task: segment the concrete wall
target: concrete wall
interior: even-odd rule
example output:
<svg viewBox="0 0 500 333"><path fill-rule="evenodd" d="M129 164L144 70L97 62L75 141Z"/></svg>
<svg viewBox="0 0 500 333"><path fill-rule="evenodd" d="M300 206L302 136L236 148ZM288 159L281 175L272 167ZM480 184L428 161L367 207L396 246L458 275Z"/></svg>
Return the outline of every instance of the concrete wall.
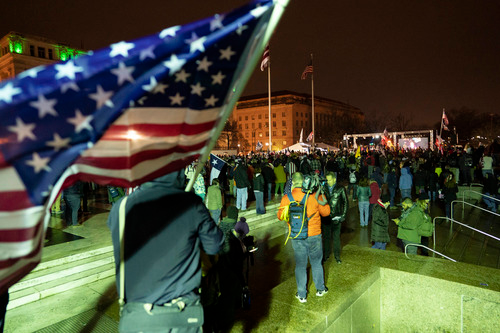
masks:
<svg viewBox="0 0 500 333"><path fill-rule="evenodd" d="M412 273L381 268L380 275L381 332L498 332L499 328L500 308L500 294L494 291Z"/></svg>

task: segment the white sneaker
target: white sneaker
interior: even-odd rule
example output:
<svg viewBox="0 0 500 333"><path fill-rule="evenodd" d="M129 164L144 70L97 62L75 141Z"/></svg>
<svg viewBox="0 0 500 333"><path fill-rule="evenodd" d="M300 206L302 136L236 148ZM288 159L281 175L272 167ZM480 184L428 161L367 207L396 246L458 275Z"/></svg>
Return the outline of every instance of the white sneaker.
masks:
<svg viewBox="0 0 500 333"><path fill-rule="evenodd" d="M328 289L325 285L325 289L323 290L318 290L316 294L316 296L317 296L321 297L328 293Z"/></svg>
<svg viewBox="0 0 500 333"><path fill-rule="evenodd" d="M295 296L299 301L301 303L306 303L307 301L307 299L305 298L300 297L297 292Z"/></svg>

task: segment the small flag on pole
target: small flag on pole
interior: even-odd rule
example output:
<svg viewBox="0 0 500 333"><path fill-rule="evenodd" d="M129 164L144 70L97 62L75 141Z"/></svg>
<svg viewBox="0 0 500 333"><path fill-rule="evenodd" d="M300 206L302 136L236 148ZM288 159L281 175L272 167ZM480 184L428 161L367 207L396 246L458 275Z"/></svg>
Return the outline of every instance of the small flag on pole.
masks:
<svg viewBox="0 0 500 333"><path fill-rule="evenodd" d="M270 56L269 45L267 45L263 54L261 63L260 67L261 71L263 71L268 67L270 60Z"/></svg>
<svg viewBox="0 0 500 333"><path fill-rule="evenodd" d="M311 62L307 65L302 73L301 78L303 80L305 80L307 77L308 73L313 73L313 70L312 59Z"/></svg>
<svg viewBox="0 0 500 333"><path fill-rule="evenodd" d="M314 135L312 131L307 138L306 140L307 142L311 141Z"/></svg>
<svg viewBox="0 0 500 333"><path fill-rule="evenodd" d="M225 166L226 162L217 156L213 154L210 154L210 164L212 168L211 170L210 177L210 185L212 184L212 180L219 177L219 175L223 167Z"/></svg>
<svg viewBox="0 0 500 333"><path fill-rule="evenodd" d="M443 108L442 121L443 119L443 124L445 125L449 125L449 122L447 117L445 113L445 111Z"/></svg>
<svg viewBox="0 0 500 333"><path fill-rule="evenodd" d="M261 142L259 141L257 141L256 148L256 150L261 150L263 146Z"/></svg>

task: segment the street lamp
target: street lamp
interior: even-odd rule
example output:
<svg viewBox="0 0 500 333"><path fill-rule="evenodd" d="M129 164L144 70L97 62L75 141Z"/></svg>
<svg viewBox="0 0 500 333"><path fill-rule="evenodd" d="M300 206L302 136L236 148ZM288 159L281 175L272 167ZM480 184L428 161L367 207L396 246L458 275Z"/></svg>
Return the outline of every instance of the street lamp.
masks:
<svg viewBox="0 0 500 333"><path fill-rule="evenodd" d="M238 143L237 145L238 149L237 148L237 153L239 156L240 148L240 144Z"/></svg>

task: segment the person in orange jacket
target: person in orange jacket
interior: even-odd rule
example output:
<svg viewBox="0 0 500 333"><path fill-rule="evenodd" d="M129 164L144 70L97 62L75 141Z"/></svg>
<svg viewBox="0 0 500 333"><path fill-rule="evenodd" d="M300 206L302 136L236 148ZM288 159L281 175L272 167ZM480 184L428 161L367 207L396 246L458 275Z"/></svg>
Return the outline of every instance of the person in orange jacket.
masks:
<svg viewBox="0 0 500 333"><path fill-rule="evenodd" d="M303 239L292 239L292 244L296 264L295 269L295 274L297 286L296 298L302 303L307 302L307 264L309 259L311 266L314 283L317 291L316 295L321 297L329 291L325 284L322 263L323 252L322 247L321 220L320 216L329 216L330 212L330 207L327 203L327 201L323 194L319 195L312 193L307 198L305 206L306 214L309 219L307 229L307 238ZM292 192L291 194L296 202L300 202L306 194L302 189L302 184L305 177L299 172L292 174ZM285 208L289 206L290 202L288 195L282 198L278 214L278 219L284 220L283 212Z"/></svg>

